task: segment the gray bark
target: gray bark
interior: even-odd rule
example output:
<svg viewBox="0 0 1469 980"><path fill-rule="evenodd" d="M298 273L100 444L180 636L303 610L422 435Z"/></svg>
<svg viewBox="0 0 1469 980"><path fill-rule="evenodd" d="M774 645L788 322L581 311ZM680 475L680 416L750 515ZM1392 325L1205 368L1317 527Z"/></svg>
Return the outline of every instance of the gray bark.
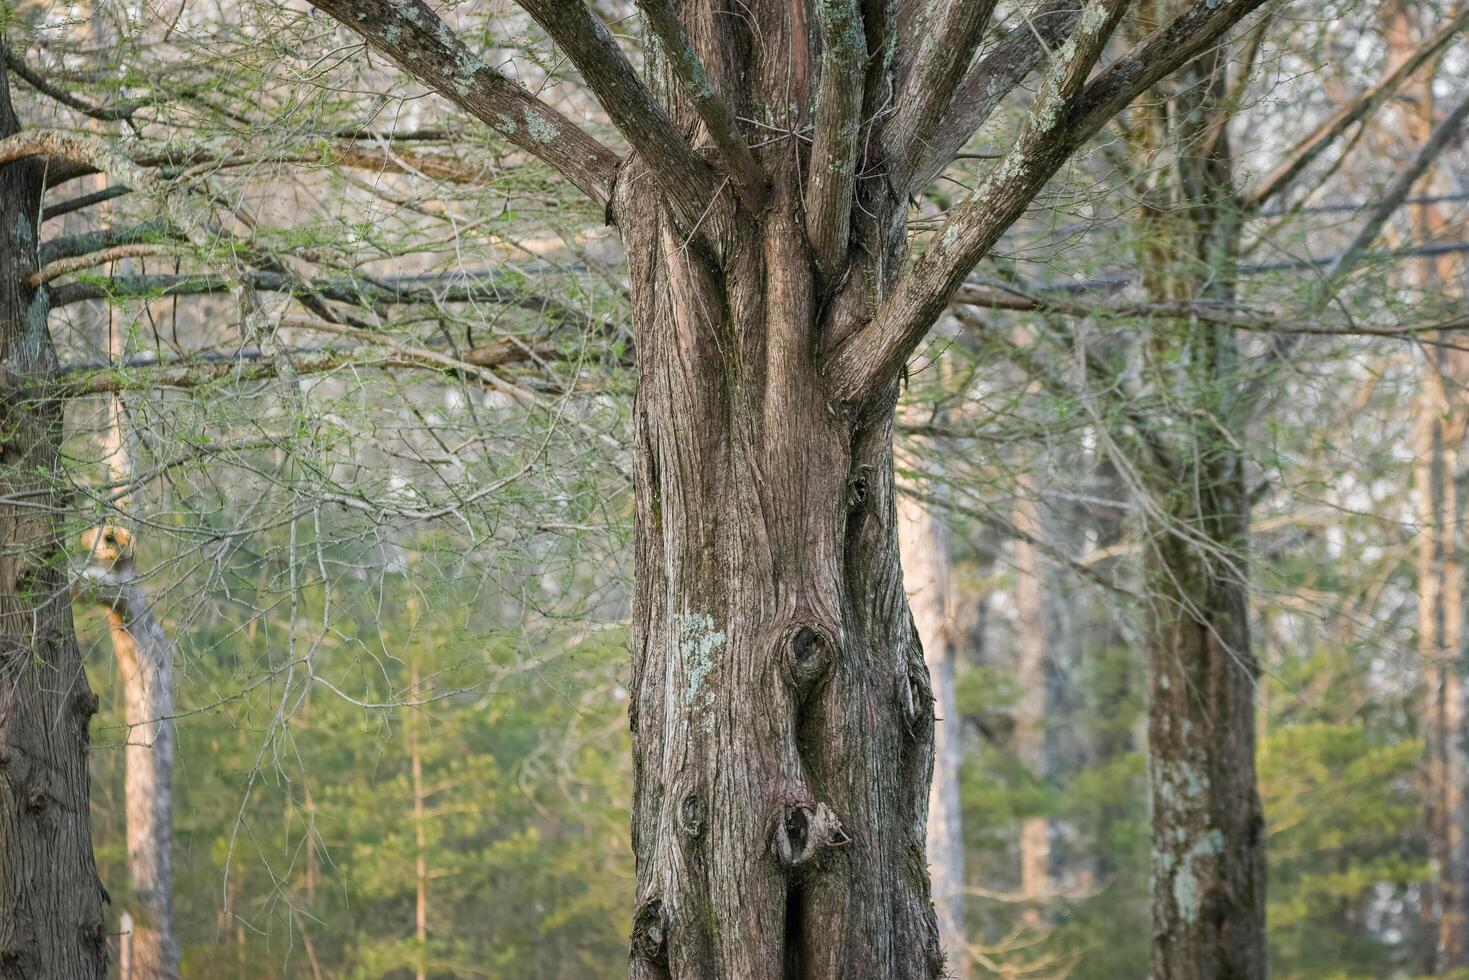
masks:
<svg viewBox="0 0 1469 980"><path fill-rule="evenodd" d="M1153 853L1153 919L1152 976L1157 980L1259 980L1266 976L1264 818L1255 778L1255 694L1258 671L1250 636L1248 551L1249 503L1241 441L1249 406L1242 403L1243 382L1232 328L1190 321L1173 325L1176 395L1196 410L1150 471L1150 493L1166 524L1149 530L1145 562L1148 587L1147 658L1149 681L1148 737ZM1156 213L1165 261L1149 274L1154 295L1231 303L1240 224L1231 207L1233 171L1226 99L1227 57L1218 51L1193 63L1167 111L1181 122L1172 137L1184 145L1206 145L1208 151L1179 157L1172 187L1182 204L1171 217Z"/></svg>
<svg viewBox="0 0 1469 980"><path fill-rule="evenodd" d="M57 364L47 325L49 302L45 289L30 287L29 280L39 267L37 245L44 175L41 160L29 159L0 166L0 412L6 437L0 452L0 497L20 502L0 506L0 977L30 980L81 980L105 976L108 957L101 890L91 849L88 770L89 722L99 703L87 684L73 630L60 517L65 501L61 460L62 404L45 390ZM20 131L5 76L6 55L0 46L0 138Z"/></svg>

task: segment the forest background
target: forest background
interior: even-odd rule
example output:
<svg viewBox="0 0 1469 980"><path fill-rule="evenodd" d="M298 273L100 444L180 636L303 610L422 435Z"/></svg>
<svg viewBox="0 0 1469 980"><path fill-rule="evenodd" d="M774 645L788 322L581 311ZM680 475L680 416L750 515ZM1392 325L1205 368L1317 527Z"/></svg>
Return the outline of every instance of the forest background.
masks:
<svg viewBox="0 0 1469 980"><path fill-rule="evenodd" d="M139 731L104 597L87 591L88 528L129 528L137 580L172 652L172 923L186 977L598 977L624 974L635 877L628 834L633 778L627 723L631 534L632 344L623 258L603 215L502 139L415 84L336 22L298 2L14 3L5 10L11 93L25 129L66 135L94 149L101 173L57 174L47 190L42 261L66 401L63 456L78 638L101 709L92 724L92 830L114 945L132 912L125 775ZM947 792L960 829L955 968L975 977L1146 977L1151 927L1146 622L1161 600L1142 557L1156 536L1184 533L1120 424L1188 442L1212 426L1239 440L1253 516L1240 554L1259 669L1255 729L1267 855L1269 959L1278 978L1469 976L1443 960L1434 902L1444 863L1432 803L1462 754L1463 715L1441 745L1432 704L1464 669L1462 447L1469 402L1464 306L1468 159L1455 126L1404 188L1399 185L1469 89L1463 10L1428 0L1271 3L1229 36L1225 121L1197 129L1171 111L1204 81L1186 75L1130 109L1082 150L981 264L907 369L899 420L906 576L958 764ZM1220 137L1235 143L1223 210L1243 227L1235 296L1227 308L1161 300L1158 283L1201 276L1177 223L1187 162ZM596 133L611 131L535 22L499 0L467 0L440 12L479 52ZM929 232L1005 148L1034 86L1023 86L911 206L912 234ZM1202 321L1227 326L1245 369L1158 385ZM647 45L630 4L593 4L638 65ZM1349 107L1357 114L1277 188L1280 167ZM1003 4L998 46L1035 10ZM1249 421L1226 429L1211 413L1243 404Z"/></svg>

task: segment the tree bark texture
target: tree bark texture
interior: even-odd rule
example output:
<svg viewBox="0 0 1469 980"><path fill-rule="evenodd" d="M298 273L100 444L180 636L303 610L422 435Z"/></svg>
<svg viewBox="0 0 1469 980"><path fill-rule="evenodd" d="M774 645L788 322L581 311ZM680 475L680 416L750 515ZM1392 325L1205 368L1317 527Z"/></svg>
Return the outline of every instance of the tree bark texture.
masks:
<svg viewBox="0 0 1469 980"><path fill-rule="evenodd" d="M1248 591L1242 557L1248 517L1242 462L1237 455L1221 452L1214 460L1200 460L1197 507L1179 499L1172 515L1177 527L1154 542L1148 560L1149 769L1153 847L1153 977L1157 980L1257 980L1266 976L1264 822L1255 776L1254 695L1258 672L1249 642Z"/></svg>
<svg viewBox="0 0 1469 980"><path fill-rule="evenodd" d="M904 593L898 548L890 412L872 421L850 420L824 396L812 357L820 310L812 256L797 221L797 205L776 186L776 205L735 234L719 276L668 216L632 193L642 177L635 167L622 178L617 218L628 248L638 338L636 581L632 705L636 787L633 822L638 884L632 947L634 977L935 977L943 968L924 852L934 724L932 688ZM869 271L849 279L861 291Z"/></svg>
<svg viewBox="0 0 1469 980"><path fill-rule="evenodd" d="M899 538L904 580L916 628L924 650L935 702L934 771L929 796L929 811L926 841L933 897L941 941L948 952L949 972L956 977L967 976L965 913L965 854L962 830L962 802L960 794L961 724L956 698L956 653L952 618L954 597L949 582L948 529L926 505L900 493L898 501Z"/></svg>
<svg viewBox="0 0 1469 980"><path fill-rule="evenodd" d="M3 445L0 449L0 498L19 502L0 506L0 977L30 980L81 980L105 976L108 958L101 888L91 850L88 765L89 723L99 703L87 684L73 630L60 512L65 500L61 485L62 403L45 392L57 364L47 325L49 302L45 289L28 285L38 266L39 219L45 164L32 158L0 166L0 384ZM19 131L5 76L5 55L0 47L0 138Z"/></svg>

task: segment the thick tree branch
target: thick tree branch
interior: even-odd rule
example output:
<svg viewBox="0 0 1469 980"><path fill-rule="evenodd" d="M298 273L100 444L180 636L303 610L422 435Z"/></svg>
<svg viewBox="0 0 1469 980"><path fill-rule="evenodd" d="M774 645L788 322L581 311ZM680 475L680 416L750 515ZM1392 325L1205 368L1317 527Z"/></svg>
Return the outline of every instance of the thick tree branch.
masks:
<svg viewBox="0 0 1469 980"><path fill-rule="evenodd" d="M540 24L574 64L614 124L646 164L682 219L692 229L708 206L715 188L711 167L697 155L637 75L606 26L579 0L519 0L521 6Z"/></svg>
<svg viewBox="0 0 1469 980"><path fill-rule="evenodd" d="M674 72L719 151L742 203L755 212L762 207L766 197L766 178L751 153L726 100L719 94L688 37L670 0L638 0L638 5Z"/></svg>
<svg viewBox="0 0 1469 980"><path fill-rule="evenodd" d="M941 117L970 63L993 12L995 0L930 0L931 8L923 18L921 35L916 41L918 50L903 79L895 113L884 128L882 137L886 158L895 171L891 176L897 186L908 187L911 172L930 152L929 140L939 127Z"/></svg>
<svg viewBox="0 0 1469 980"><path fill-rule="evenodd" d="M1304 170L1354 125L1368 118L1429 60L1442 51L1457 33L1469 24L1469 5L1465 5L1458 13L1449 18L1408 57L1394 67L1376 83L1342 106L1288 152L1274 168L1241 196L1241 205L1248 210L1257 210L1292 185Z"/></svg>
<svg viewBox="0 0 1469 980"><path fill-rule="evenodd" d="M151 220L134 225L54 238L45 241L40 245L38 259L43 267L59 261L119 246L149 242L184 241L185 237L166 220Z"/></svg>
<svg viewBox="0 0 1469 980"><path fill-rule="evenodd" d="M1133 99L1212 44L1265 0L1200 0L1085 85L1085 79L1121 9L1121 0L1091 0L1081 15L1075 30L1055 59L1030 114L1027 129L1004 159L991 171L901 277L873 320L827 356L825 370L833 397L847 403L866 403L885 391L973 267L1026 208L1072 153Z"/></svg>
<svg viewBox="0 0 1469 980"><path fill-rule="evenodd" d="M857 0L819 0L816 5L823 45L823 58L815 114L813 143L804 196L807 235L819 274L826 287L832 288L845 268L856 174L867 47L862 16Z"/></svg>
<svg viewBox="0 0 1469 980"><path fill-rule="evenodd" d="M57 382L46 390L64 398L139 390L163 389L190 390L221 382L247 383L287 375L321 374L343 369L403 369L449 371L465 377L511 365L535 361L550 362L566 361L566 354L558 345L547 342L498 341L463 350L440 351L400 344L386 351L371 338L365 346L296 347L268 354L256 348L222 352L205 352L178 358L142 355L119 362L98 361L63 364L57 370ZM323 321L287 320L282 326L316 330L339 327ZM352 328L339 328L330 332L349 333Z"/></svg>
<svg viewBox="0 0 1469 980"><path fill-rule="evenodd" d="M937 130L923 149L923 155L915 161L907 189L910 194L918 192L935 178L985 122L1004 98L1040 64L1051 48L1057 46L1074 26L1080 10L1075 0L1055 0L1030 18L1026 28L1018 28L974 65L958 86L943 115Z"/></svg>
<svg viewBox="0 0 1469 980"><path fill-rule="evenodd" d="M618 156L561 114L486 64L480 57L472 52L422 0L312 0L313 5L340 21L398 64L403 71L497 131L514 145L547 163L596 203L606 206L618 164Z"/></svg>

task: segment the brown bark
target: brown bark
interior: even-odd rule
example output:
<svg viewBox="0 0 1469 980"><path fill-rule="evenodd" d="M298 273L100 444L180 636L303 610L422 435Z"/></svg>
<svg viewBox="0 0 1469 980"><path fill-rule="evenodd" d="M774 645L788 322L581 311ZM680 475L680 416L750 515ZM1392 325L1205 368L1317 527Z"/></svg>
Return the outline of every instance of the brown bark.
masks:
<svg viewBox="0 0 1469 980"><path fill-rule="evenodd" d="M31 287L28 279L39 269L37 225L44 179L42 162L30 158L0 166L0 387L5 445L0 450L0 498L19 502L0 507L0 977L33 980L83 980L106 975L108 952L101 907L102 894L91 849L89 809L88 727L98 701L87 685L73 630L59 513L65 501L59 452L62 434L61 403L44 390L57 365L47 325L49 301L44 287ZM5 53L0 47L0 138L19 131L5 76Z"/></svg>
<svg viewBox="0 0 1469 980"><path fill-rule="evenodd" d="M924 653L935 700L934 770L930 792L926 841L933 897L941 941L947 951L950 974L961 978L967 975L965 914L965 857L959 777L962 729L956 701L956 654L953 632L947 527L927 506L901 493L898 500L899 538L904 580L915 625Z"/></svg>
<svg viewBox="0 0 1469 980"><path fill-rule="evenodd" d="M898 552L890 411L869 422L843 416L823 393L813 359L819 312L813 261L798 224L786 159L773 206L725 250L731 257L721 277L664 214L625 193L616 212L628 249L638 337L637 567L632 704L636 783L633 821L639 885L632 943L633 977L934 977L942 965L923 849L935 712L923 652L905 602ZM834 320L861 310L865 273L851 276L855 302L833 299ZM636 170L618 186L638 186Z"/></svg>

